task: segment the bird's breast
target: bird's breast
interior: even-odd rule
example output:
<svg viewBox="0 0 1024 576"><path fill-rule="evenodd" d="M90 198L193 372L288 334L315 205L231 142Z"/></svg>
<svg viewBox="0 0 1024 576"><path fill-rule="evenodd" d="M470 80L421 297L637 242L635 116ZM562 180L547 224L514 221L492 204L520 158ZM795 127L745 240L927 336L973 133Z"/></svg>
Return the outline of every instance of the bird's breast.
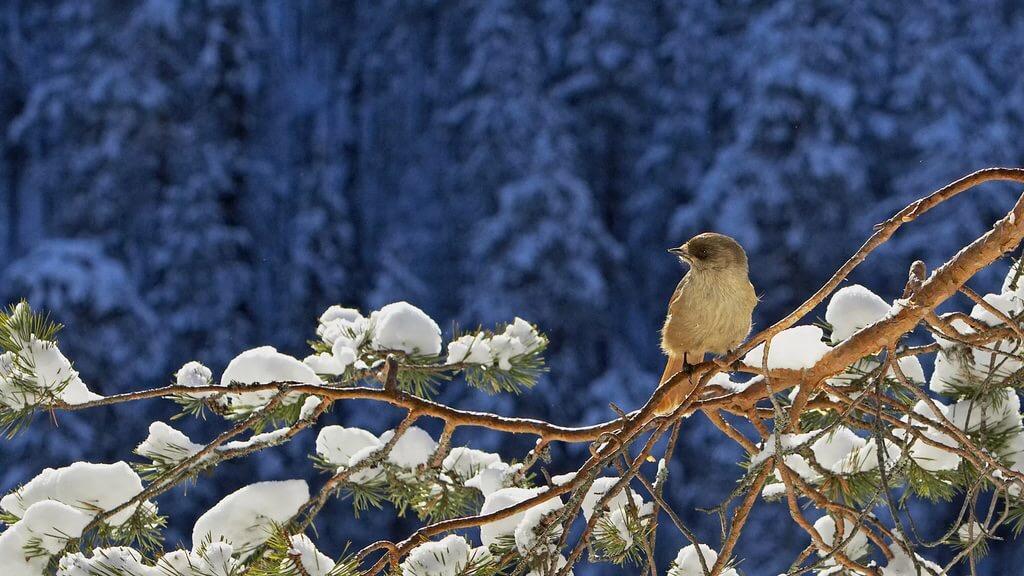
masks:
<svg viewBox="0 0 1024 576"><path fill-rule="evenodd" d="M678 355L685 351L703 351L721 354L741 343L750 331L752 310L756 304L756 297L746 273L706 271L690 271L679 285L671 303L662 336L662 345L666 352Z"/></svg>

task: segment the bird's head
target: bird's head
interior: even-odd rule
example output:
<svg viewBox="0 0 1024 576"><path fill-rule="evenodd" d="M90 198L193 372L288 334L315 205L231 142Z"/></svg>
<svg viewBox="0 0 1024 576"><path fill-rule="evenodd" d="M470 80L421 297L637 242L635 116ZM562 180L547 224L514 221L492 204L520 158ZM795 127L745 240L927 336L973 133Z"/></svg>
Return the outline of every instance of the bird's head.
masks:
<svg viewBox="0 0 1024 576"><path fill-rule="evenodd" d="M735 269L746 271L748 267L747 256L741 245L731 237L721 234L708 232L697 235L678 247L667 250L688 264L695 270L724 270Z"/></svg>

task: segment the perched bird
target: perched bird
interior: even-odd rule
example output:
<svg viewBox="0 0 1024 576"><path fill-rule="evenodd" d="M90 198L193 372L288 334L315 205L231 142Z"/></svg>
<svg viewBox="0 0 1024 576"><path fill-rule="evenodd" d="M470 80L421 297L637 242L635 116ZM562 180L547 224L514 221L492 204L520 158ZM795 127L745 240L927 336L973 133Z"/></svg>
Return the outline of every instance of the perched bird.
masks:
<svg viewBox="0 0 1024 576"><path fill-rule="evenodd" d="M678 372L689 369L689 365L701 363L706 353L725 354L740 345L750 332L752 324L752 312L758 300L748 275L748 261L744 249L731 237L716 233L701 233L680 246L668 250L689 265L689 269L677 286L672 296L661 334L661 347L669 358L659 385L663 385ZM692 381L689 386L679 386L661 402L657 410L658 414L666 414L675 409L692 390L696 383Z"/></svg>

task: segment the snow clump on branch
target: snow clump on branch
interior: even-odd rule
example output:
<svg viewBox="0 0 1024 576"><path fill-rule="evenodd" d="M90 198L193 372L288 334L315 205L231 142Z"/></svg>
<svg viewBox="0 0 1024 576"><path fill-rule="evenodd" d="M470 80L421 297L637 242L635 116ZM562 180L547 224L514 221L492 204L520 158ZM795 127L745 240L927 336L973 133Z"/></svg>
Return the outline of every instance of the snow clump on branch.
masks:
<svg viewBox="0 0 1024 576"><path fill-rule="evenodd" d="M57 576L89 576L107 574L123 574L135 576L177 576L182 573L177 571L163 570L157 566L149 566L143 563L143 557L137 550L127 547L120 547L102 548L93 550L92 554L88 556L82 553L74 553L66 555L59 561ZM191 571L181 575L191 576ZM164 567L170 567L164 563Z"/></svg>
<svg viewBox="0 0 1024 576"><path fill-rule="evenodd" d="M165 554L152 566L143 563L143 555L133 548L121 546L95 549L88 556L79 552L69 554L61 558L58 565L57 576L93 576L113 574L121 574L133 576L232 576L237 573L241 565L233 556L235 552L233 547L225 542L214 542L203 546L198 552L176 550ZM307 558L303 555L301 559L310 576L326 576L327 572L319 572L312 570L305 564Z"/></svg>
<svg viewBox="0 0 1024 576"><path fill-rule="evenodd" d="M63 550L69 540L81 536L82 532L92 519L92 515L55 500L42 500L31 505L23 514L21 519L0 534L0 566L3 566L5 576L37 576L43 573L51 556Z"/></svg>
<svg viewBox="0 0 1024 576"><path fill-rule="evenodd" d="M290 544L289 553L299 564L306 575L311 576L327 576L334 569L335 564L330 558L319 551L309 537L304 534L290 536L289 541Z"/></svg>
<svg viewBox="0 0 1024 576"><path fill-rule="evenodd" d="M545 343L543 338L531 324L517 316L512 323L506 326L502 333L489 336L482 332L464 335L449 343L446 364L472 364L486 366L496 365L501 370L507 371L512 368L511 359L531 353L541 348Z"/></svg>
<svg viewBox="0 0 1024 576"><path fill-rule="evenodd" d="M823 332L820 327L807 325L794 327L783 331L771 338L767 361L768 369L797 369L813 367L830 349L822 340ZM744 356L743 362L748 365L759 368L763 363L765 344L761 343Z"/></svg>
<svg viewBox="0 0 1024 576"><path fill-rule="evenodd" d="M667 576L703 576L709 572L715 564L718 558L718 553L707 545L699 543L699 550L692 544L681 549L672 564ZM720 572L721 576L738 576L737 571L731 567ZM703 558L703 566L701 560Z"/></svg>
<svg viewBox="0 0 1024 576"><path fill-rule="evenodd" d="M437 356L441 350L441 332L436 322L420 309L406 302L402 301L387 305L370 315L373 348L380 350L396 350L412 355Z"/></svg>
<svg viewBox="0 0 1024 576"><path fill-rule="evenodd" d="M161 421L155 421L149 427L149 433L145 440L135 448L135 453L159 463L176 463L197 453L202 449L202 445L192 442L190 438L180 431Z"/></svg>
<svg viewBox="0 0 1024 576"><path fill-rule="evenodd" d="M472 567L489 560L491 556L484 549L471 547L464 537L456 535L450 535L438 541L427 542L412 549L406 559L401 564L402 576L456 576L466 573L468 567Z"/></svg>
<svg viewBox="0 0 1024 576"><path fill-rule="evenodd" d="M832 327L831 341L835 344L847 339L859 330L884 318L891 311L891 306L880 297L861 285L857 284L841 288L832 295L826 310L825 319Z"/></svg>
<svg viewBox="0 0 1024 576"><path fill-rule="evenodd" d="M508 487L500 489L486 496L479 515L487 515L516 505L532 498L546 491L545 487L533 488ZM480 539L484 546L489 547L493 544L497 544L504 537L515 536L517 529L526 516L526 512L521 512L505 518L487 523L480 526ZM539 509L540 511L531 515L530 523L535 526L544 514L561 508L563 503L559 497L553 497L530 509Z"/></svg>
<svg viewBox="0 0 1024 576"><path fill-rule="evenodd" d="M60 469L47 468L22 487L0 499L0 508L16 517L22 517L31 505L46 500L55 500L79 509L93 516L102 511L110 511L132 499L142 491L142 481L127 463L119 461L113 464L101 464L77 462ZM105 520L110 526L119 526L130 518L136 509L132 505Z"/></svg>
<svg viewBox="0 0 1024 576"><path fill-rule="evenodd" d="M81 536L83 530L100 513L112 510L131 500L142 491L141 479L126 463L102 464L78 462L59 469L47 468L25 485L0 499L0 508L18 520L0 535L0 563L11 576L36 576L42 572L51 556L63 550L68 540ZM122 526L135 512L137 506L129 506L105 521L110 526ZM26 554L26 548L34 548L35 554Z"/></svg>
<svg viewBox="0 0 1024 576"><path fill-rule="evenodd" d="M193 553L197 553L209 542L228 542L243 561L257 546L267 541L274 526L287 522L309 499L308 484L303 480L255 482L228 495L202 515L194 525L192 533Z"/></svg>
<svg viewBox="0 0 1024 576"><path fill-rule="evenodd" d="M322 385L323 382L310 367L294 358L279 352L271 346L264 346L242 352L231 361L221 376L221 386L265 384L277 382ZM263 406L278 393L274 390L260 391L226 395L222 402L234 407L246 407L257 408ZM287 394L283 400L283 404L291 404L298 401L302 394Z"/></svg>
<svg viewBox="0 0 1024 576"><path fill-rule="evenodd" d="M61 352L55 342L39 339L34 335L16 351L7 351L0 355L0 403L16 409L47 403L49 398L54 398L69 404L79 404L99 399L103 397L91 392L74 369L71 363Z"/></svg>
<svg viewBox="0 0 1024 576"><path fill-rule="evenodd" d="M837 526L835 520L832 516L826 515L817 520L814 524L814 529L818 532L826 546L832 547L845 543L841 550L852 559L857 559L867 554L869 550L867 536L860 530L851 531L854 521L849 518L844 518L843 531L837 535ZM818 550L819 555L824 556L828 555L828 550ZM835 561L830 559L830 563Z"/></svg>

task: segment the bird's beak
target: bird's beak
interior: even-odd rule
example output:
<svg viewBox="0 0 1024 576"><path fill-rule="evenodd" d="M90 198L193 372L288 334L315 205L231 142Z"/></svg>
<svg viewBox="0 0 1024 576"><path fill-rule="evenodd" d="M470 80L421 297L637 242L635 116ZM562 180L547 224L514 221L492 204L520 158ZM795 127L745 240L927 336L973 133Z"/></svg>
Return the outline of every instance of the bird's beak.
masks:
<svg viewBox="0 0 1024 576"><path fill-rule="evenodd" d="M680 247L672 248L668 249L668 252L681 258L685 260L689 261L689 254L685 247Z"/></svg>

